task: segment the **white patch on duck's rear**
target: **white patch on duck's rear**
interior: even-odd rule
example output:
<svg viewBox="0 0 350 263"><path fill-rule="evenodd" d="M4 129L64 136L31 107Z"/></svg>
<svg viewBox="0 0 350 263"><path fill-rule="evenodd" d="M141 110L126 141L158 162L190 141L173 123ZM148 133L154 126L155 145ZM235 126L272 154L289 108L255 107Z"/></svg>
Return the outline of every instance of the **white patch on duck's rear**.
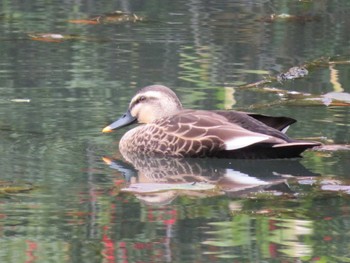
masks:
<svg viewBox="0 0 350 263"><path fill-rule="evenodd" d="M257 135L253 135L241 136L237 137L224 142L225 148L225 150L234 150L243 148L257 143L267 141L271 139L271 137L266 135L262 135L256 134Z"/></svg>

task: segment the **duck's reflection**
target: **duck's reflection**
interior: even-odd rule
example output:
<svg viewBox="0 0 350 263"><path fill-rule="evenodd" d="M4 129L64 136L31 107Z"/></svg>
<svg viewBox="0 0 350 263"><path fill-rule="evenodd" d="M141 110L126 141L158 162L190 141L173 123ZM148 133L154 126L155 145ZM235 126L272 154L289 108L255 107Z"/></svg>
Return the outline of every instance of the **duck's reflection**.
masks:
<svg viewBox="0 0 350 263"><path fill-rule="evenodd" d="M286 181L292 176L299 176L308 177L317 175L308 170L300 163L298 159L292 160L288 159L278 160L239 160L217 159L205 159L195 158L189 159L148 157L143 155L139 155L128 152L122 154L125 160L106 157L102 159L113 169L115 169L123 175L127 184L121 191L126 192L133 192L140 199L149 204L165 204L169 203L179 195L183 195L197 197L205 197L224 194L233 197L244 196L259 191L277 191L285 193L291 192Z"/></svg>

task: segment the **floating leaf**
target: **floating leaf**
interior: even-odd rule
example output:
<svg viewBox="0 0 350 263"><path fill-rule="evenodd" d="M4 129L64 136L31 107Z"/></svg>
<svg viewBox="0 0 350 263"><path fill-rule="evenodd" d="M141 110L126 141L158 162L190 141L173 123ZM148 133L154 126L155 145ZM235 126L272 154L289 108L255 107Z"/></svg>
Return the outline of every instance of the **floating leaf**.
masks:
<svg viewBox="0 0 350 263"><path fill-rule="evenodd" d="M93 38L89 38L77 35L69 34L71 35L65 35L54 33L29 33L28 36L29 36L31 40L47 42L53 42L58 43L69 40L88 40L95 41L97 40Z"/></svg>
<svg viewBox="0 0 350 263"><path fill-rule="evenodd" d="M54 33L29 33L28 35L32 40L48 42L63 42L64 40L73 39L77 37L78 36L69 35L65 35Z"/></svg>
<svg viewBox="0 0 350 263"><path fill-rule="evenodd" d="M282 21L289 22L295 22L302 23L309 22L318 21L322 18L320 16L316 15L293 15L285 13L281 13L283 14L272 14L268 16L258 19L258 21L267 22L271 23L272 22Z"/></svg>
<svg viewBox="0 0 350 263"><path fill-rule="evenodd" d="M85 19L79 19L77 20L68 20L69 23L80 24L89 24L93 25L101 23L97 20Z"/></svg>
<svg viewBox="0 0 350 263"><path fill-rule="evenodd" d="M15 194L29 191L34 189L33 185L28 183L17 183L9 181L1 181L0 184L0 194Z"/></svg>
<svg viewBox="0 0 350 263"><path fill-rule="evenodd" d="M120 11L114 11L114 12L101 15L93 17L88 19L70 20L67 22L78 24L94 24L113 23L137 22L144 21L144 17L140 16L135 15L137 14L132 13L128 13Z"/></svg>

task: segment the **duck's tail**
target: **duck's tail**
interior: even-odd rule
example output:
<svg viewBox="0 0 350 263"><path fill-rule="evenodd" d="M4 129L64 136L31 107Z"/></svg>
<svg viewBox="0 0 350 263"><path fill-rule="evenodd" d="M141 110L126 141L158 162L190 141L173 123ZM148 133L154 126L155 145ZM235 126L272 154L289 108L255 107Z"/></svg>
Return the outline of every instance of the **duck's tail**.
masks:
<svg viewBox="0 0 350 263"><path fill-rule="evenodd" d="M322 145L318 142L298 141L294 141L292 142L284 143L271 145L271 144L260 143L236 150L219 152L218 157L224 158L247 159L275 159L292 158L296 158L300 157L305 150L313 148Z"/></svg>

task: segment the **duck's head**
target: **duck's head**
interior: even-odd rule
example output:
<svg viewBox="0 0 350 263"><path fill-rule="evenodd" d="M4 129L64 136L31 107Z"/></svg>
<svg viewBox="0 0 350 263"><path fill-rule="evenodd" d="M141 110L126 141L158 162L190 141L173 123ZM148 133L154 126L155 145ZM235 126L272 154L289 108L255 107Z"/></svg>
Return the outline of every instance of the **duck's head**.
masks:
<svg viewBox="0 0 350 263"><path fill-rule="evenodd" d="M107 126L101 132L110 132L118 128L126 126L135 122L147 124L152 122L158 119L176 114L178 111L182 110L182 105L180 101L176 95L172 90L165 86L159 85L154 85L145 87L138 91L136 95L131 99L127 112L121 116L118 120Z"/></svg>

